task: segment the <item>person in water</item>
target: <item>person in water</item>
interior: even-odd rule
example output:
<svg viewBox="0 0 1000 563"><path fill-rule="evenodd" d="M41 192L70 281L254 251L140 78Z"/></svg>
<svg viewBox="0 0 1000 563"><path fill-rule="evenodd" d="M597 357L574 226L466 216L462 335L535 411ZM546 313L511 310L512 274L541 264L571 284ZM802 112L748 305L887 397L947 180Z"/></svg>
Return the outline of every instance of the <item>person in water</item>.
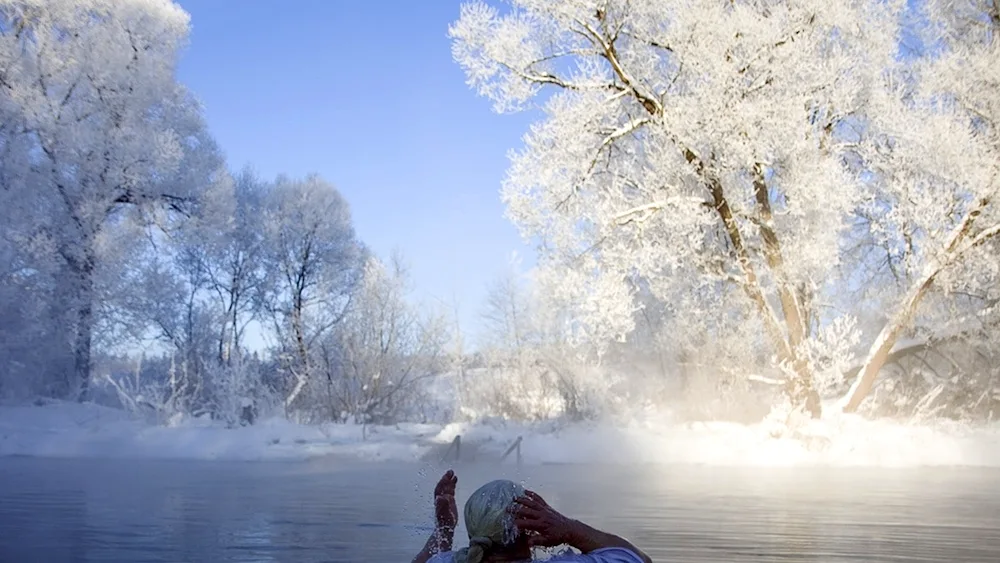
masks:
<svg viewBox="0 0 1000 563"><path fill-rule="evenodd" d="M458 522L458 513L455 498L457 476L450 470L441 477L434 490L435 529L412 563L527 563L532 561L531 549L535 547L546 548L567 545L582 553L562 555L546 560L555 563L653 563L649 557L624 538L595 529L579 521L568 518L554 509L538 494L508 480L496 480L482 486L469 497L464 508L464 517L469 536L469 546L452 552L455 528Z"/></svg>

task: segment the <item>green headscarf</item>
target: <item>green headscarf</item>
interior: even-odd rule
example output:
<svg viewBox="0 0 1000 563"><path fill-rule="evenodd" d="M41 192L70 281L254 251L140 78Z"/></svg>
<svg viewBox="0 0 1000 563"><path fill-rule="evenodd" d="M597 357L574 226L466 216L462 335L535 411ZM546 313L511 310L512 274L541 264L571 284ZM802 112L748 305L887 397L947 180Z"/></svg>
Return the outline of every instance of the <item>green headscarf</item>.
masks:
<svg viewBox="0 0 1000 563"><path fill-rule="evenodd" d="M469 546L456 552L454 558L455 563L481 563L488 552L495 546L506 546L512 544L516 538L517 532L513 522L513 516L508 510L516 498L523 496L525 492L523 487L509 480L495 480L484 485L475 491L465 503L464 518L469 537Z"/></svg>

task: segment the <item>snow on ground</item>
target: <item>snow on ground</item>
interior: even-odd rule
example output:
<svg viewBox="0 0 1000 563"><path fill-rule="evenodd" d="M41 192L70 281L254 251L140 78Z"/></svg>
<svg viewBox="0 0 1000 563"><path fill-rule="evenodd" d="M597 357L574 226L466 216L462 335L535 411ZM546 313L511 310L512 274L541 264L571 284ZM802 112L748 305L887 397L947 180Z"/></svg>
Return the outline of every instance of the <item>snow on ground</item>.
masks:
<svg viewBox="0 0 1000 563"><path fill-rule="evenodd" d="M456 435L461 435L463 458L494 462L518 436L523 437L521 449L523 463L629 463L779 466L800 465L871 466L977 466L1000 467L1000 426L976 428L942 422L919 426L890 421L868 421L852 415L837 415L805 425L796 437L774 438L765 424L747 425L720 422L679 424L655 413L624 423L592 423L562 424L551 422L528 425L499 421L440 425L403 424L396 427L363 427L354 425L301 426L282 419L265 420L254 426L229 429L216 422L200 420L175 421L169 425L152 425L132 419L126 412L95 405L56 402L40 406L0 406L0 456L155 458L214 460L294 460L325 456L396 461L439 460Z"/></svg>
<svg viewBox="0 0 1000 563"><path fill-rule="evenodd" d="M132 418L127 412L92 404L54 402L39 406L0 406L0 456L152 458L217 460L268 460L301 459L329 455L343 455L373 459L417 459L425 449L420 442L424 435L432 435L439 428L416 425L374 429L351 425L303 426L279 418L269 419L248 427L227 428L221 422L198 419L179 420L167 425L152 425Z"/></svg>

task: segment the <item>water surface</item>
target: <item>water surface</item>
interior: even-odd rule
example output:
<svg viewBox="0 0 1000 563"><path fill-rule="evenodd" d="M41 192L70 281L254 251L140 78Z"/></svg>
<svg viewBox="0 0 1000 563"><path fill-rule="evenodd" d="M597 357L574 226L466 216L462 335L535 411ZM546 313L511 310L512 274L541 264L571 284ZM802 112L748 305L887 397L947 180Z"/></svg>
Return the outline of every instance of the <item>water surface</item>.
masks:
<svg viewBox="0 0 1000 563"><path fill-rule="evenodd" d="M406 562L422 545L430 528L430 490L442 468L428 465L320 460L303 463L248 463L0 458L0 562L41 562ZM989 563L1000 561L1000 470L963 469L859 470L602 467L564 465L509 467L459 465L459 503L483 481L502 476L520 480L571 516L628 536L660 562L921 562Z"/></svg>

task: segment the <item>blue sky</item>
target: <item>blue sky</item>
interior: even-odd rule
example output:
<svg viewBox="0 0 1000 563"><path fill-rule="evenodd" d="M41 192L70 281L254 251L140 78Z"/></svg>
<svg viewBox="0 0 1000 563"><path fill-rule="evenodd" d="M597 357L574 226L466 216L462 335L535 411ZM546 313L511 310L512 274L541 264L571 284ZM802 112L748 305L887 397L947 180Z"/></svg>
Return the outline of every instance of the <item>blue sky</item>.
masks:
<svg viewBox="0 0 1000 563"><path fill-rule="evenodd" d="M478 97L466 84L461 68L451 60L447 27L459 16L460 1L345 2L317 0L278 1L178 0L191 15L192 35L179 69L180 78L204 103L207 122L234 170L249 163L266 178L282 173L298 177L315 172L332 181L350 202L358 235L384 258L398 248L410 264L416 299L427 302L458 303L463 326L474 330L488 283L508 268L510 254L515 250L531 264L530 248L522 244L515 228L504 218L498 190L508 164L507 151L518 147L533 115L496 115L487 99Z"/></svg>

